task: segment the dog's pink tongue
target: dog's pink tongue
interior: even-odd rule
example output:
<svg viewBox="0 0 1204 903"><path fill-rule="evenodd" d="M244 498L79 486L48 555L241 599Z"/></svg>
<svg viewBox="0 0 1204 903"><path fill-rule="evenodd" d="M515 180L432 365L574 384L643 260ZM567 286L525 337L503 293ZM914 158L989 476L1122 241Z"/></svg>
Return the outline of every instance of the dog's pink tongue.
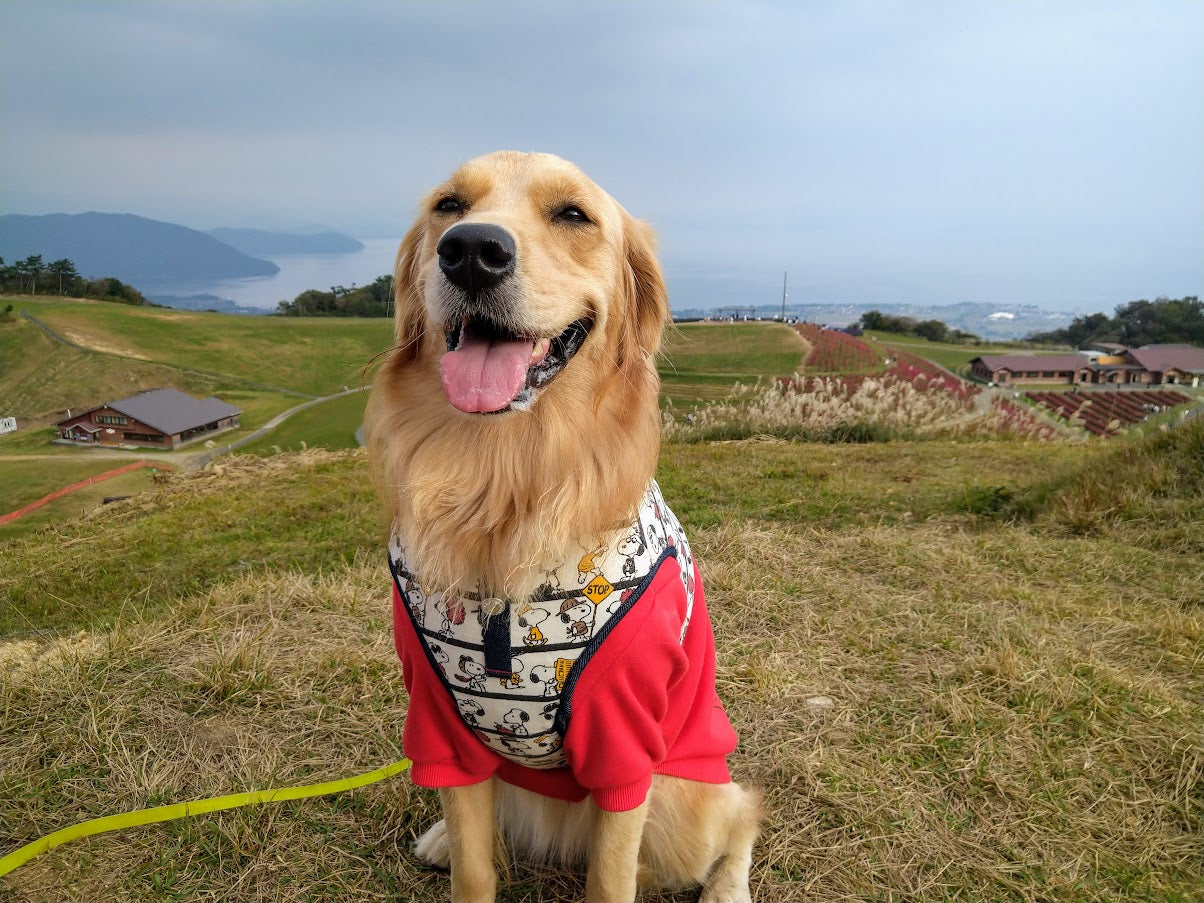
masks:
<svg viewBox="0 0 1204 903"><path fill-rule="evenodd" d="M494 340L465 334L458 349L445 353L440 362L440 373L445 393L451 404L460 410L468 413L491 412L505 408L524 389L527 370L531 363L533 344L531 340Z"/></svg>

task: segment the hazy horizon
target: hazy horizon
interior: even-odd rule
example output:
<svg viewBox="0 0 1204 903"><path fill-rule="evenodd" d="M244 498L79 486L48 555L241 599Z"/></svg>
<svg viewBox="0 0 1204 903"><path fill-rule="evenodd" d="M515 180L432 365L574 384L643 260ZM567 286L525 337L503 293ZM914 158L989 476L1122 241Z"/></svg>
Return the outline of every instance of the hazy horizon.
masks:
<svg viewBox="0 0 1204 903"><path fill-rule="evenodd" d="M0 210L7 213L126 212L204 230L224 226L280 230L318 222L355 236L400 239L423 192L467 158L502 147L551 151L572 160L657 231L670 287L700 299L696 306L780 301L782 271L790 270L791 303L1026 303L1052 310L1105 312L1140 297L1199 295L1204 285L1204 63L1204 3L1161 0L1139 4L1101 0L982 0L975 2L860 0L699 4L676 0L653 3L322 3L312 0L164 4L147 0L6 0L0 10Z"/></svg>

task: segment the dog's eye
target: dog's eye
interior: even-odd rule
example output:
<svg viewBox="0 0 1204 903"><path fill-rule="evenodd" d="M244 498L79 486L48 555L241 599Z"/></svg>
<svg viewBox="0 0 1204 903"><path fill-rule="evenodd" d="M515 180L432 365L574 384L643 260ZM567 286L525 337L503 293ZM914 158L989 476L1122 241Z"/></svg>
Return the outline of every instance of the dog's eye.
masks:
<svg viewBox="0 0 1204 903"><path fill-rule="evenodd" d="M435 212L450 213L460 212L464 210L466 206L458 199L454 197L445 197L438 202L435 206Z"/></svg>
<svg viewBox="0 0 1204 903"><path fill-rule="evenodd" d="M590 223L591 221L587 215L578 207L574 205L568 205L558 211L554 216L555 219L572 223Z"/></svg>

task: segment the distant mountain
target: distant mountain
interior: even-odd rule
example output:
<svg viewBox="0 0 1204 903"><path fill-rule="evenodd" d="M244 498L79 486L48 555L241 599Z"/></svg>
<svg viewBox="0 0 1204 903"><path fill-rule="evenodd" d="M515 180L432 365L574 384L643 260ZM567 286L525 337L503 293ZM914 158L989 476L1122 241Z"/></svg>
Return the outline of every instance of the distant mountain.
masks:
<svg viewBox="0 0 1204 903"><path fill-rule="evenodd" d="M273 275L280 270L276 264L246 254L205 233L182 226L132 215L89 212L75 215L59 214L36 216L11 214L0 216L0 255L8 262L40 253L46 262L61 258L71 258L80 274L87 277L112 276L141 288L159 283L206 282L223 279Z"/></svg>
<svg viewBox="0 0 1204 903"><path fill-rule="evenodd" d="M364 250L364 245L353 237L333 231L326 231L311 233L283 233L254 229L225 227L209 230L206 234L250 256L272 258L282 255L317 254L339 254Z"/></svg>
<svg viewBox="0 0 1204 903"><path fill-rule="evenodd" d="M856 323L864 312L871 310L894 316L910 317L919 320L936 319L951 327L975 334L985 339L999 340L1016 339L1035 332L1060 328L1073 321L1073 314L1065 312L1052 312L1027 304L994 304L974 302L964 302L952 305L889 304L848 303L844 304L786 304L787 315L810 322L833 326L847 326ZM781 305L759 305L754 308L740 308L738 316L748 315L767 319L781 316ZM675 308L673 312L678 319L721 315L723 307L706 309ZM727 316L736 309L728 307Z"/></svg>
<svg viewBox="0 0 1204 903"><path fill-rule="evenodd" d="M211 294L177 295L151 293L147 298L155 304L178 309L198 311L211 311L221 313L253 315L265 315L274 312L266 308L245 306L228 299Z"/></svg>

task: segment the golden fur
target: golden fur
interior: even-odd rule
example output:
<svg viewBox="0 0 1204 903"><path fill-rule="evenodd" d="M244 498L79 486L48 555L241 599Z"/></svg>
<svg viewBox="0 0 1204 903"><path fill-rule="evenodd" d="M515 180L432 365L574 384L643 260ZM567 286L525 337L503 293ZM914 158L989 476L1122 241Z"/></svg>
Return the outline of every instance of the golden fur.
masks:
<svg viewBox="0 0 1204 903"><path fill-rule="evenodd" d="M650 231L571 164L550 155L501 152L470 161L424 199L419 217L401 244L396 265L396 341L376 379L366 421L370 458L389 522L398 532L423 584L442 590L464 587L507 598L525 598L536 588L542 571L629 523L654 470L659 446L658 382L654 364L669 306ZM588 863L587 900L632 900L637 882L669 887L705 882L704 901L748 901L747 874L758 817L758 797L734 784L710 785L657 776L646 804L630 812L604 813L588 801L568 805L494 781L440 791L446 817L419 841L419 856L452 869L453 901L493 901L496 878L491 851L497 825L519 853L541 859ZM595 324L580 350L528 409L494 415L466 414L452 407L440 387L439 362L446 349L447 301L436 248L444 232L456 223L496 224L513 234L517 249L512 314L523 335L551 338L583 316ZM588 225L564 222L555 215L569 204L587 213ZM440 208L451 197L461 206L452 213Z"/></svg>

